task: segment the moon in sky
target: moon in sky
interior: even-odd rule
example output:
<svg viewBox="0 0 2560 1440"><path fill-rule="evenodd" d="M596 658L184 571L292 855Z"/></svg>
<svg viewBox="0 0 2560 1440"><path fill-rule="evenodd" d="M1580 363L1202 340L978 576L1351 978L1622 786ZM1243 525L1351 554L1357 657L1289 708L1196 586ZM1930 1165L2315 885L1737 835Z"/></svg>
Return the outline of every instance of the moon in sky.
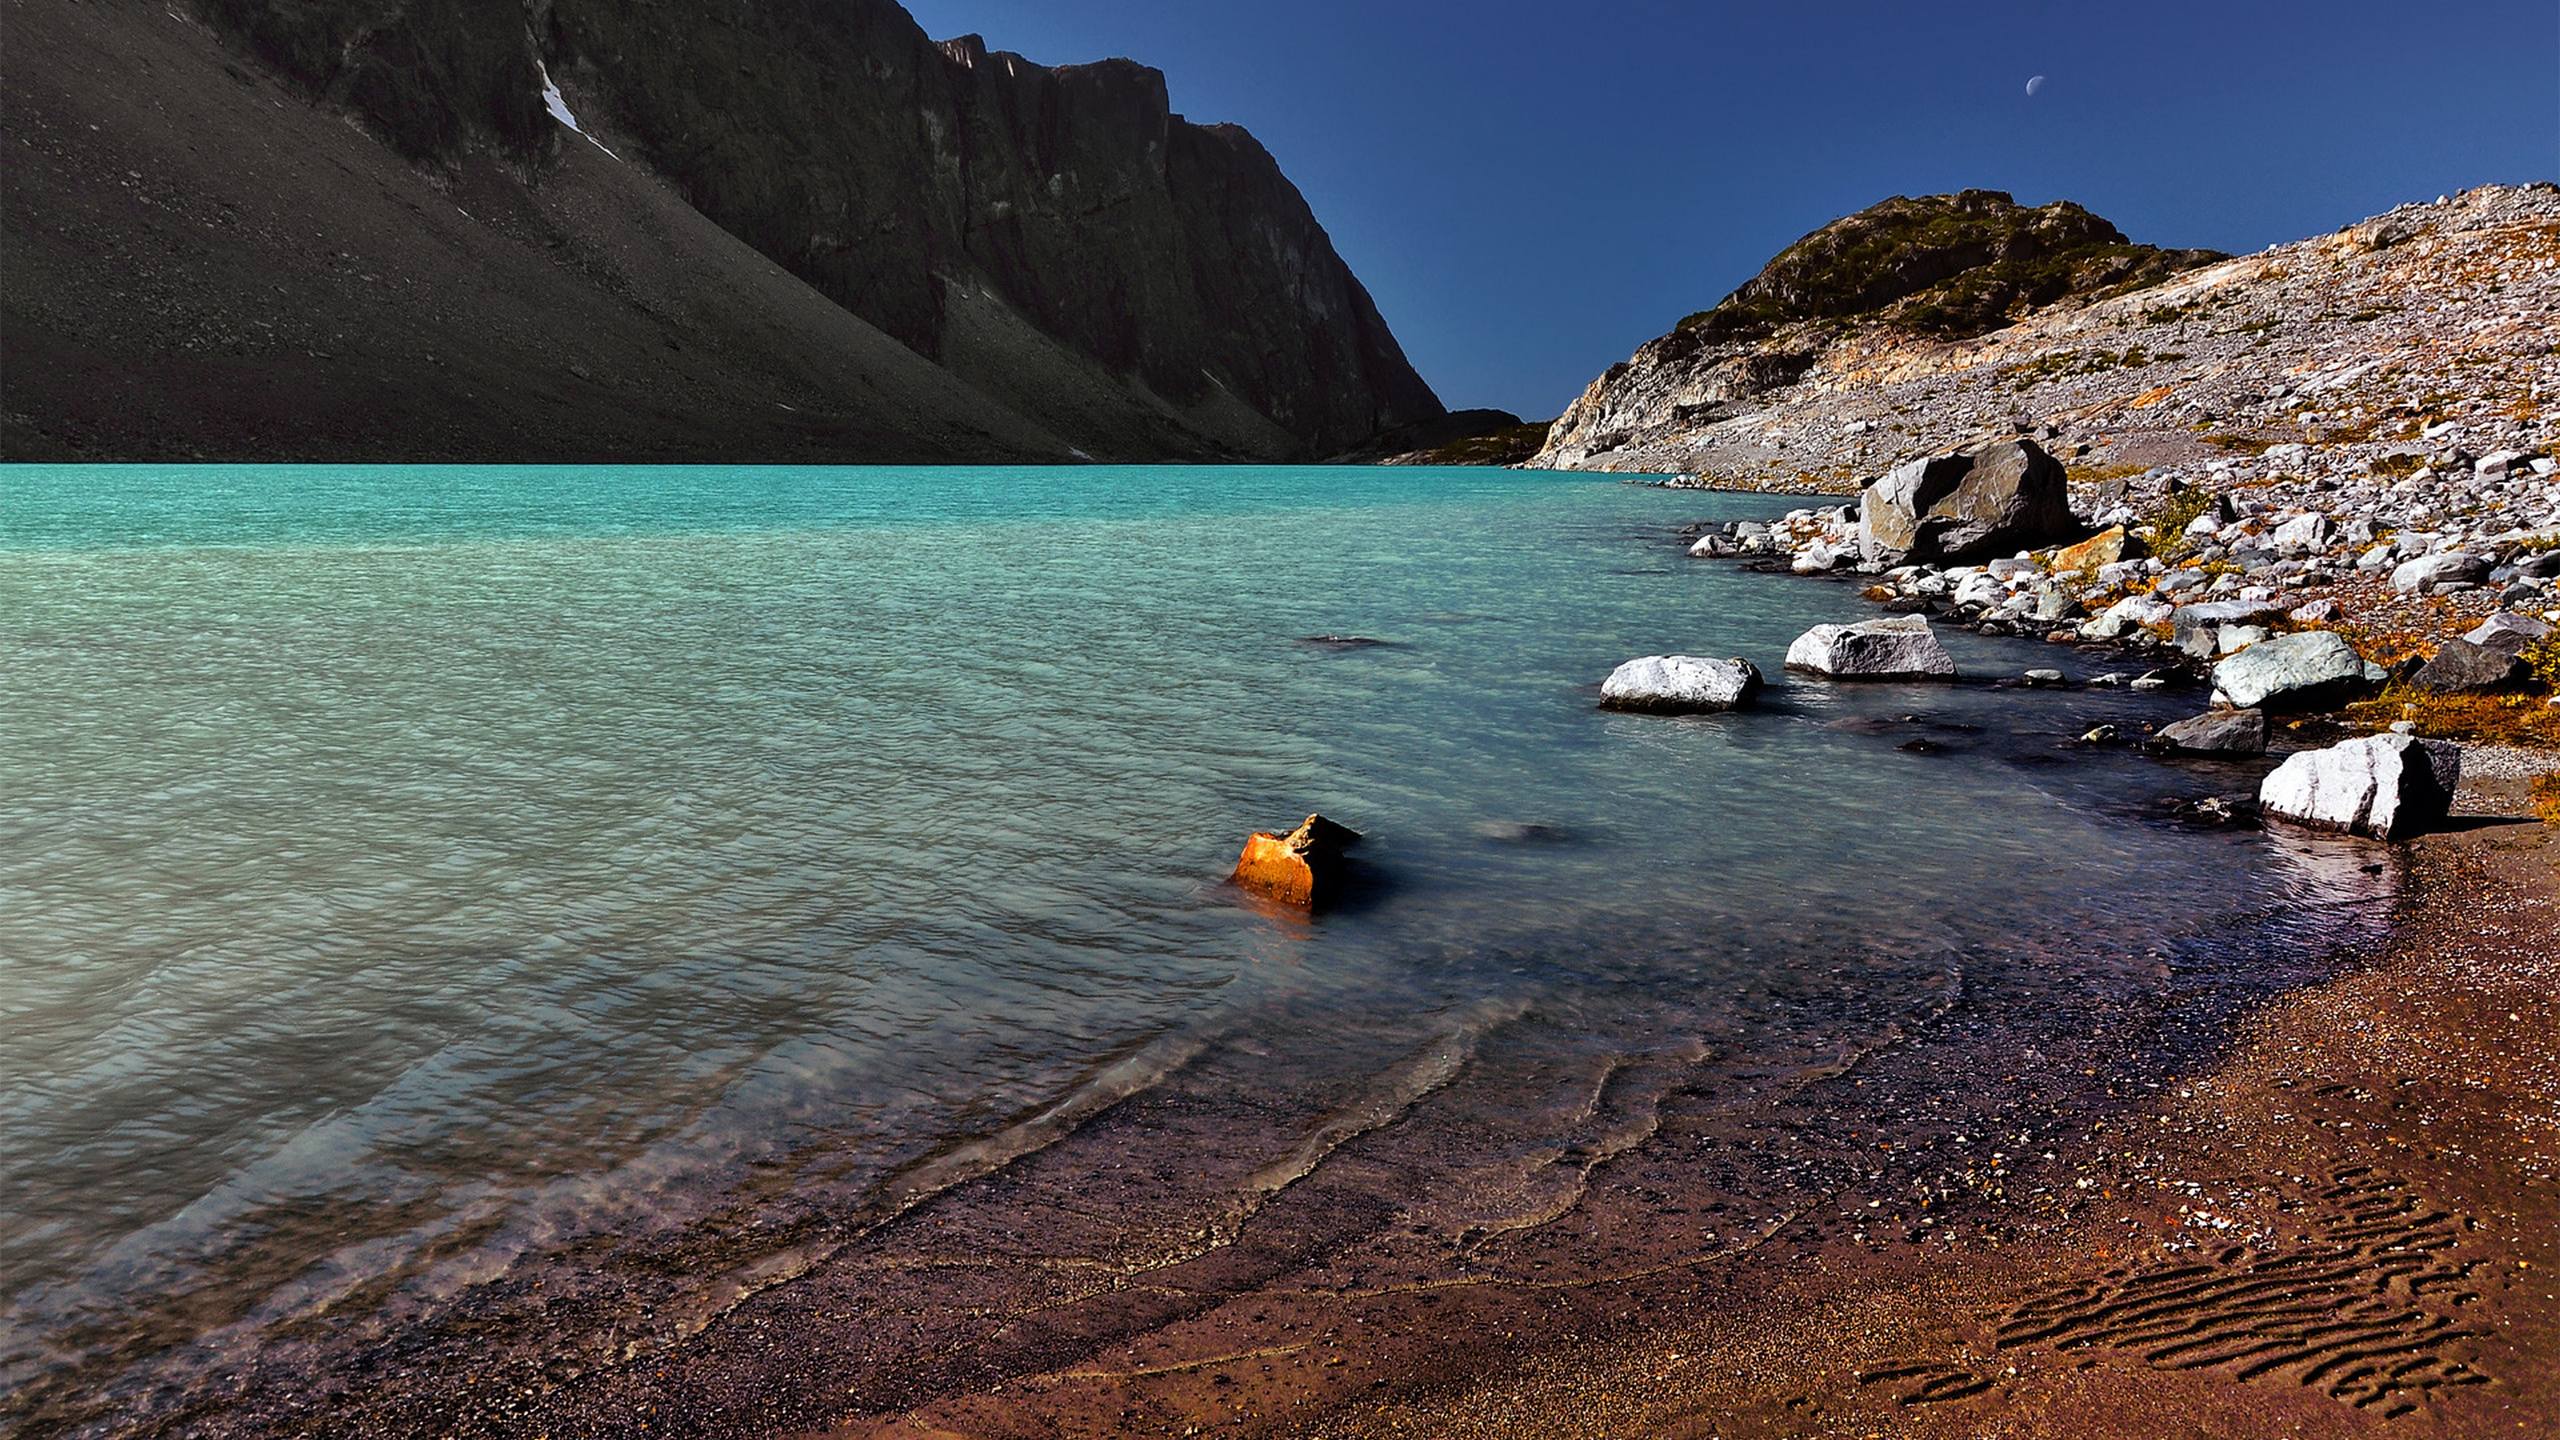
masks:
<svg viewBox="0 0 2560 1440"><path fill-rule="evenodd" d="M2026 83L2025 89L2027 96L2032 97L2038 95L2045 84L2046 79L2044 75L2039 74L2030 78Z"/></svg>

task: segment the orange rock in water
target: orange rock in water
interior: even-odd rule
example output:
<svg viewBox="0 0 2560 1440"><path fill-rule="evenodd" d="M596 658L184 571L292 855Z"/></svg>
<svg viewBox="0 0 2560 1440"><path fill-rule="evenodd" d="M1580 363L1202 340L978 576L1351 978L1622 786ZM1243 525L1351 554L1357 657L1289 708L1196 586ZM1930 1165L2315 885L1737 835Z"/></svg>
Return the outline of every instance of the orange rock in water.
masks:
<svg viewBox="0 0 2560 1440"><path fill-rule="evenodd" d="M1285 835L1257 831L1248 838L1230 882L1285 903L1311 910L1330 897L1338 886L1342 853L1361 839L1360 833L1312 813L1294 830Z"/></svg>

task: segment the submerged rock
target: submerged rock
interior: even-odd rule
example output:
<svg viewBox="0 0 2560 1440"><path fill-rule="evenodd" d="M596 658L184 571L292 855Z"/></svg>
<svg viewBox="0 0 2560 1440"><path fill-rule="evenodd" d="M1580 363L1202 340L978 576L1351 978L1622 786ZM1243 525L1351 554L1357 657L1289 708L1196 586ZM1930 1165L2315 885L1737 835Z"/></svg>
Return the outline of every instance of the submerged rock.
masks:
<svg viewBox="0 0 2560 1440"><path fill-rule="evenodd" d="M1490 820L1477 823L1472 829L1481 838L1497 844L1530 846L1567 844L1575 839L1574 831L1565 826L1539 821Z"/></svg>
<svg viewBox="0 0 2560 1440"><path fill-rule="evenodd" d="M1605 708L1672 713L1687 713L1728 710L1748 704L1763 686L1763 677L1748 660L1703 658L1680 655L1656 655L1631 660L1618 666L1602 685L1602 703Z"/></svg>
<svg viewBox="0 0 2560 1440"><path fill-rule="evenodd" d="M2066 538L2081 528L2070 510L2064 467L2032 441L2023 439L1992 445L1977 451L1919 459L1900 465L1870 485L1861 499L1858 537L1864 558L1877 563L1967 563L2047 545Z"/></svg>
<svg viewBox="0 0 2560 1440"><path fill-rule="evenodd" d="M2161 804L2175 818L2202 825L2227 826L2238 824L2255 818L2259 806L2256 801L2246 796L2209 795L2194 798L2165 797Z"/></svg>
<svg viewBox="0 0 2560 1440"><path fill-rule="evenodd" d="M2460 748L2452 743L2385 733L2347 741L2322 749L2294 754L2265 779L2259 796L2265 814L2305 825L2390 840L2411 835L2446 818L2460 775Z"/></svg>
<svg viewBox="0 0 2560 1440"><path fill-rule="evenodd" d="M2272 711L2296 712L2324 708L2360 693L2377 678L2349 643L2333 631L2307 631L2277 636L2241 650L2218 663L2213 669L2214 699L2236 708L2262 707Z"/></svg>
<svg viewBox="0 0 2560 1440"><path fill-rule="evenodd" d="M1287 904L1313 909L1332 899L1340 884L1343 853L1362 838L1359 832L1312 813L1299 826L1285 835L1257 831L1248 838L1230 882Z"/></svg>
<svg viewBox="0 0 2560 1440"><path fill-rule="evenodd" d="M1847 679L1952 679L1957 668L1926 619L1914 614L1839 625L1816 625L1789 646L1785 668Z"/></svg>
<svg viewBox="0 0 2560 1440"><path fill-rule="evenodd" d="M2175 753L2211 755L2262 755L2267 744L2267 727L2265 711L2253 709L2212 711L2162 727L2151 743L2154 748Z"/></svg>

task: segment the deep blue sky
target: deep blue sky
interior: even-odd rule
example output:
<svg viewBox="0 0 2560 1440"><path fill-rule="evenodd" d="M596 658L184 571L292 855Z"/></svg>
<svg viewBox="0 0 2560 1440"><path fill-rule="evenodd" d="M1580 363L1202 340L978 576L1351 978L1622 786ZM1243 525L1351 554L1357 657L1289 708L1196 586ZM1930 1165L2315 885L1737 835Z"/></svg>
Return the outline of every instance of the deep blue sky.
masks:
<svg viewBox="0 0 2560 1440"><path fill-rule="evenodd" d="M2327 3L1749 3L1587 0L904 0L935 38L979 31L993 45L1054 65L1123 54L1165 70L1175 108L1195 120L1243 123L1273 152L1371 291L1414 362L1447 402L1551 416L1603 368L1737 285L1797 235L1885 196L1985 186L2027 200L2078 199L2139 241L2249 251L2477 183L2560 175L2560 4L2552 0L2331 0Z"/></svg>

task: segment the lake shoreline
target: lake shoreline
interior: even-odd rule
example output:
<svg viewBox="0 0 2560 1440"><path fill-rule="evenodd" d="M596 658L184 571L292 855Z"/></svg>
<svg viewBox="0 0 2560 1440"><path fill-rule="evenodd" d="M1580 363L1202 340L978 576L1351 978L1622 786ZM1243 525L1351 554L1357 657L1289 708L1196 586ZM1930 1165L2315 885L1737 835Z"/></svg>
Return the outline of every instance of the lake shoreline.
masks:
<svg viewBox="0 0 2560 1440"><path fill-rule="evenodd" d="M2071 1245L2170 1163L2160 1101L2237 1063L2258 1034L2454 915L2485 882L2418 848L2188 822L2162 801L2255 781L2252 763L2162 763L2078 739L2095 722L2142 730L2189 712L2190 697L2098 683L2008 688L2066 648L1947 627L1965 682L1859 687L1779 674L1789 636L1842 614L1847 595L1670 555L1656 496L1605 485L1580 496L1520 494L1510 526L1398 511L1346 558L1547 526L1549 586L1525 589L1515 556L1498 603L1461 588L1405 610L1510 632L1381 625L1381 604L1256 619L1230 656L1238 696L1302 686L1293 714L1351 715L1402 695L1400 734L1446 738L1440 775L1465 783L1493 757L1519 765L1482 806L1438 811L1412 760L1370 762L1393 786L1343 810L1377 837L1388 890L1310 927L1243 921L1217 880L1243 824L1280 817L1269 796L1218 795L1191 806L1153 862L1184 913L1253 941L1215 982L1268 987L1268 1001L1114 1043L1066 1078L997 1091L961 1124L864 1132L837 1089L782 1109L790 1142L674 1170L596 1168L591 1202L429 1214L366 1257L344 1227L403 1217L292 1191L213 1236L200 1284L143 1285L66 1340L93 1349L16 1396L36 1433L888 1435L1736 1433L1887 1429L1913 1414L1982 1418L2010 1380L1921 1299L2074 1280ZM440 547L475 599L516 583L491 555L571 559L681 620L756 575L742 619L813 600L810 577L905 573L823 526L768 538ZM1599 713L1591 683L1629 653L1692 643L1769 665L1779 696L1753 712L1690 718ZM760 976L798 1033L833 1034L877 1012L866 991L822 1024L809 1006L862 952L838 932L812 932L789 965L695 941L718 975L683 986L689 1054L727 986ZM512 661L484 674L423 643L416 559L405 554L378 630L494 704L520 694ZM1164 528L1168 563L1201 561L1185 530L1087 494L1097 525L1049 574L1086 584L1101 548ZM1397 991L1348 987L1324 962L1438 905L1453 922L1384 948ZM1560 759L1611 766L1606 802L1559 811L1521 778ZM1274 792L1334 810L1357 767L1315 751ZM555 953L513 979L591 989L671 974L656 955L580 978ZM2494 1383L2437 1386L2461 1404L2518 1368L2499 1357L2428 1347L2392 1362L2471 1366ZM338 595L359 536L246 564L302 563ZM728 810L776 832L771 771L747 775ZM1705 817L1748 816L1742 849L1679 851ZM898 528L886 537L997 564L967 533ZM545 617L612 591L547 583L516 598ZM1260 737L1193 765L1217 784L1268 757ZM1126 860L1087 864L1101 907L1149 873ZM882 717L829 709L804 737L877 736ZM1088 942L1124 973L1139 933L1117 918ZM1582 910L1594 878L1623 868L1633 887L1616 910ZM1433 889L1432 865L1489 867L1500 883ZM1521 708L1460 724L1489 685L1515 687ZM1472 587L1500 549L1452 551L1445 572ZM2204 1236L2182 1222L2142 1233L2171 1258ZM1487 677L1422 694L1409 687L1474 659ZM2520 825L2445 837L2512 848L2543 831ZM880 506L812 491L797 504L869 518ZM847 872L834 844L807 871L831 895ZM620 643L596 676L616 696L633 666ZM707 1140L759 1119L745 1106L710 1113ZM336 627L271 653L343 653ZM577 1150L521 1163L582 1180ZM901 1043L892 1076L919 1091L918 1051ZM644 927L664 936L708 902L697 897ZM1306 637L1376 634L1393 646L1308 645ZM618 792L561 802L583 824ZM561 733L549 709L519 718L527 736ZM669 560L696 566L700 583L665 590ZM732 1042L751 1061L775 1042L755 1028ZM1130 784L1159 774L1155 751L1133 752ZM1165 614L1219 612L1218 587ZM802 823L866 813L847 795ZM1836 1397L1809 1362L1851 1367ZM953 593L1009 594L1009 571ZM1053 752L1026 730L1023 773ZM1253 565L1200 565L1216 588ZM681 768L646 795L703 783ZM906 698L889 720L947 709Z"/></svg>
<svg viewBox="0 0 2560 1440"><path fill-rule="evenodd" d="M2518 787L2465 795L2466 826L2415 841L2389 943L2369 961L2277 999L2243 1025L2230 1054L2177 1080L2125 1124L2058 1151L2047 1183L2092 1185L2095 1197L2071 1215L1999 1240L1748 1263L1677 1313L1656 1315L1624 1335L1530 1352L1491 1374L1440 1374L1384 1407L1342 1412L1309 1433L1332 1436L1701 1435L2122 1436L2404 1433L2409 1422L2441 1435L2505 1434L2560 1405L2560 1185L2548 1129L2560 1058L2549 1016L2560 908L2560 850L2547 827L2512 820Z"/></svg>

